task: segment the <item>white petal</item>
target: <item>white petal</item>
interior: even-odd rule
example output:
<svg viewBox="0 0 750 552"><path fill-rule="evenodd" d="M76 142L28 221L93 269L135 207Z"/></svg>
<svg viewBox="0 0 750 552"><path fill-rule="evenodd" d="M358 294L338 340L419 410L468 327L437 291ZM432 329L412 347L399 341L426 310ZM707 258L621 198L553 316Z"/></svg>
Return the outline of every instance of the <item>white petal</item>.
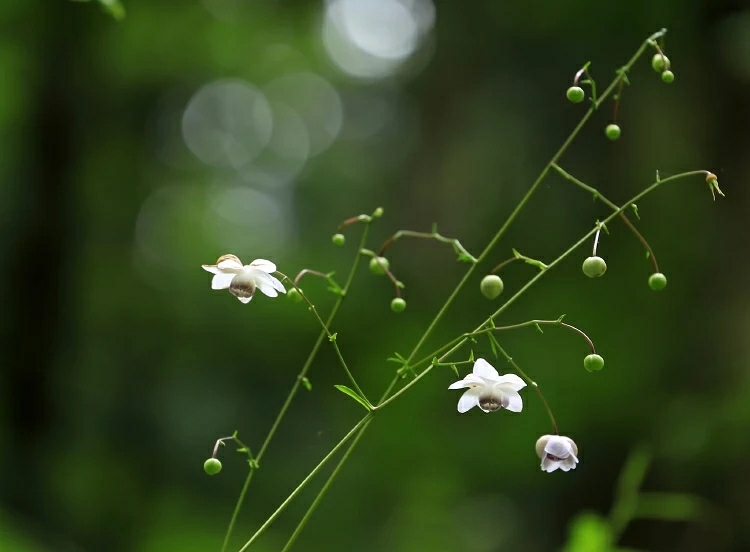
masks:
<svg viewBox="0 0 750 552"><path fill-rule="evenodd" d="M486 385L483 379L473 374L468 374L464 379L454 383L449 386L449 389L457 389L469 387L477 387L475 386L485 387Z"/></svg>
<svg viewBox="0 0 750 552"><path fill-rule="evenodd" d="M278 295L277 291L272 281L273 277L265 273L258 270L253 269L253 274L254 280L258 288L261 292L270 297L277 297ZM246 271L251 269L245 268Z"/></svg>
<svg viewBox="0 0 750 552"><path fill-rule="evenodd" d="M229 287L232 281L236 275L232 273L220 273L215 274L212 280L212 289L217 290L230 288Z"/></svg>
<svg viewBox="0 0 750 552"><path fill-rule="evenodd" d="M508 400L508 404L505 408L512 412L521 412L523 407L523 401L521 396L516 391L509 389L505 389L503 395Z"/></svg>
<svg viewBox="0 0 750 552"><path fill-rule="evenodd" d="M207 271L214 274L220 274L222 271L215 265L202 265L202 268Z"/></svg>
<svg viewBox="0 0 750 552"><path fill-rule="evenodd" d="M263 259L257 259L248 265L254 268L270 274L276 271L276 266L273 262Z"/></svg>
<svg viewBox="0 0 750 552"><path fill-rule="evenodd" d="M541 465L541 469L545 472L550 473L558 469L559 465L559 462L551 459L547 457L542 459Z"/></svg>
<svg viewBox="0 0 750 552"><path fill-rule="evenodd" d="M478 406L479 402L479 391L475 389L469 389L464 393L459 400L457 409L459 413L464 413L466 412L475 406Z"/></svg>
<svg viewBox="0 0 750 552"><path fill-rule="evenodd" d="M217 265L218 268L222 270L235 272L235 273L243 268L241 262L235 257L233 258L227 258L220 261Z"/></svg>
<svg viewBox="0 0 750 552"><path fill-rule="evenodd" d="M281 293L286 293L286 289L280 280L269 274L268 277L274 288Z"/></svg>
<svg viewBox="0 0 750 552"><path fill-rule="evenodd" d="M547 443L544 449L547 454L550 454L559 458L564 459L568 458L572 453L572 446L565 438L557 436L553 436Z"/></svg>
<svg viewBox="0 0 750 552"><path fill-rule="evenodd" d="M246 297L242 297L236 296L238 300L244 304L246 304L250 302L252 298L252 296Z"/></svg>
<svg viewBox="0 0 750 552"><path fill-rule="evenodd" d="M478 358L475 362L473 369L473 374L481 377L489 379L494 380L498 377L498 373L496 369L490 365L487 361L482 358Z"/></svg>
<svg viewBox="0 0 750 552"><path fill-rule="evenodd" d="M518 375L514 374L507 374L500 376L496 379L496 383L501 383L508 386L515 391L518 391L523 388L527 385Z"/></svg>

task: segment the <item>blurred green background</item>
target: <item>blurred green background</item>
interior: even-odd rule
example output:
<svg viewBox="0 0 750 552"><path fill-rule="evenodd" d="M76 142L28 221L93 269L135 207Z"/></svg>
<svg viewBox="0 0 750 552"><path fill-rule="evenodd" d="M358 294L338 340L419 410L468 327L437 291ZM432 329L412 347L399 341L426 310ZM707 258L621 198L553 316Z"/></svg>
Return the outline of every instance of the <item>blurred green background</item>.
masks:
<svg viewBox="0 0 750 552"><path fill-rule="evenodd" d="M457 413L452 371L437 370L377 417L297 543L296 550L476 552L558 550L567 541L572 521L584 511L607 515L626 456L639 443L654 451L644 490L686 493L706 501L714 513L691 522L635 520L620 539L623 548L659 551L750 550L750 471L750 300L747 250L750 155L750 4L728 0L658 0L651 3L535 0L452 2L441 0L198 0L166 3L128 0L126 18L117 22L93 2L0 1L0 253L2 289L0 403L0 551L218 551L247 467L230 446L221 450L224 472L209 478L201 469L217 438L234 432L257 451L320 330L304 306L260 296L244 307L227 292L213 292L201 266L226 253L273 260L288 275L307 267L344 275L355 254L359 228L351 228L343 250L330 244L340 221L382 205L386 215L373 227L371 249L398 229L428 230L433 222L478 255L585 110L564 100L574 72L589 60L601 89L648 35L667 26L665 47L677 79L667 86L650 67L650 52L635 66L618 115L623 137L614 144L603 136L613 105L602 108L561 162L566 169L620 203L662 175L695 169L713 169L728 198L713 202L701 177L665 186L640 203L640 228L654 249L670 286L656 294L645 284L651 268L640 245L622 224L612 223L599 248L610 269L596 282L581 275L582 248L504 314L501 324L561 316L587 331L607 361L602 373L584 372L585 344L567 331L526 329L500 336L504 346L545 391L562 431L579 443L581 463L573 472L541 473L533 443L550 428L540 401L527 389L524 413ZM362 267L333 329L353 370L371 397L380 395L395 371L387 356L407 354L466 268L444 244L403 240L390 249L391 268L406 285L407 310L399 316L389 310L392 288ZM326 343L309 375L313 388L299 394L257 473L230 550L236 550L360 416L361 408L332 388L346 379ZM482 272L509 256L512 247L548 262L608 213L605 206L551 174L487 263L466 288L423 352L474 326L497 307L477 293ZM257 550L279 550L323 481L321 477L260 539ZM503 272L507 298L533 274L534 268L514 265ZM324 314L335 298L314 278L302 284ZM568 551L605 550L587 537ZM507 371L482 341L474 351Z"/></svg>

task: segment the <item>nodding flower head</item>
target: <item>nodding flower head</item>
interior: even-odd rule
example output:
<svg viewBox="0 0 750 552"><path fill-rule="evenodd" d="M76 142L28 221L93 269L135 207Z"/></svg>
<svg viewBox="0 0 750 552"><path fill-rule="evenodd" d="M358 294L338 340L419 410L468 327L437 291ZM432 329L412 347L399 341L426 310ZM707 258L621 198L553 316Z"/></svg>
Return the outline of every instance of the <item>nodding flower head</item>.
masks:
<svg viewBox="0 0 750 552"><path fill-rule="evenodd" d="M286 290L279 280L272 275L276 270L276 266L273 262L263 259L257 259L248 265L243 266L239 258L234 255L228 254L220 257L215 265L202 265L203 269L213 274L212 289L227 289L243 303L248 303L253 297L255 292L258 288L262 293L270 297L276 297L280 293L286 293Z"/></svg>
<svg viewBox="0 0 750 552"><path fill-rule="evenodd" d="M578 462L578 448L574 441L568 437L556 435L544 435L537 440L536 447L536 453L541 459L541 470L551 473L559 468L566 472L572 469L575 469Z"/></svg>
<svg viewBox="0 0 750 552"><path fill-rule="evenodd" d="M513 412L521 412L523 405L522 399L518 391L527 385L519 376L513 374L499 375L496 369L485 360L480 358L475 361L472 373L468 375L463 379L450 385L448 389L459 389L468 388L459 399L458 406L458 412L463 413L476 406L485 412L492 412L504 408Z"/></svg>

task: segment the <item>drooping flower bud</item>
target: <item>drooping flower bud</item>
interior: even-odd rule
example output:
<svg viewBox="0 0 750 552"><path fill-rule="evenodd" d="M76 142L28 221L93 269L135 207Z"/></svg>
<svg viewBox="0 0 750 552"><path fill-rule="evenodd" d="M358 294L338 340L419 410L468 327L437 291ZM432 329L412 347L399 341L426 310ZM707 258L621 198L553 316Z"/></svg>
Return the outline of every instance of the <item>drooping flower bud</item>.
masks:
<svg viewBox="0 0 750 552"><path fill-rule="evenodd" d="M492 300L499 296L504 291L504 285L502 280L498 275L490 274L483 278L480 284L480 291L486 298Z"/></svg>
<svg viewBox="0 0 750 552"><path fill-rule="evenodd" d="M584 274L590 278L600 277L606 272L607 268L606 262L602 258L597 256L589 257L583 262L582 269Z"/></svg>
<svg viewBox="0 0 750 552"><path fill-rule="evenodd" d="M369 264L369 268L372 273L378 275L384 275L389 268L389 263L388 259L384 257L376 256L371 259Z"/></svg>
<svg viewBox="0 0 750 552"><path fill-rule="evenodd" d="M215 475L219 473L222 469L222 464L218 459L214 458L208 458L204 463L204 471L209 475Z"/></svg>

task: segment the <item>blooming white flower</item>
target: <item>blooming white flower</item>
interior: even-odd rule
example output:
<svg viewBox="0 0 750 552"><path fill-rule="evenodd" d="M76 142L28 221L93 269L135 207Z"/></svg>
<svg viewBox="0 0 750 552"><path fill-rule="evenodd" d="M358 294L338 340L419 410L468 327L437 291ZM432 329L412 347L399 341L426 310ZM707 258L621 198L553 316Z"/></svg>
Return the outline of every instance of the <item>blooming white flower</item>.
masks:
<svg viewBox="0 0 750 552"><path fill-rule="evenodd" d="M536 447L536 453L541 459L541 470L551 473L559 468L566 472L572 469L575 469L578 462L578 448L574 441L568 437L556 435L544 435L537 440Z"/></svg>
<svg viewBox="0 0 750 552"><path fill-rule="evenodd" d="M490 365L486 360L480 358L475 361L472 372L463 379L450 385L448 389L456 389L469 388L460 398L458 404L458 412L463 413L476 406L485 412L491 412L503 408L515 412L520 412L523 406L522 399L518 391L527 385L519 376L513 374L499 375L495 368Z"/></svg>
<svg viewBox="0 0 750 552"><path fill-rule="evenodd" d="M217 261L216 265L202 265L203 269L213 274L212 289L227 289L243 303L248 303L253 297L256 288L269 297L276 297L279 293L286 293L286 290L280 281L270 274L276 271L276 266L273 262L263 259L257 259L248 265L243 266L239 258L233 255L223 255Z"/></svg>

